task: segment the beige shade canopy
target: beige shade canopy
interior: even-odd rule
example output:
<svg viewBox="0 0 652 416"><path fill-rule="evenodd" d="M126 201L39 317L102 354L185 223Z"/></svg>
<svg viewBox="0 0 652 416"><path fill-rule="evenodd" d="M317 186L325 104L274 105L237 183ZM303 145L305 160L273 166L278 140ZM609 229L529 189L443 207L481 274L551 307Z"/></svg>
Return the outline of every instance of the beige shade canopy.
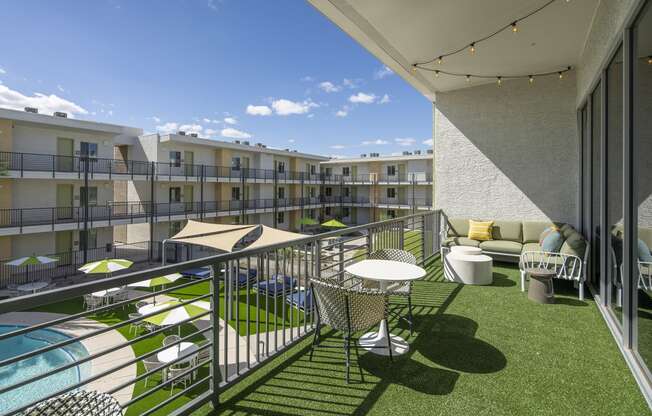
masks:
<svg viewBox="0 0 652 416"><path fill-rule="evenodd" d="M234 245L244 237L255 229L258 225L235 225L221 224L205 223L197 221L189 220L186 226L178 233L169 239L168 241L205 246L228 252L232 251Z"/></svg>
<svg viewBox="0 0 652 416"><path fill-rule="evenodd" d="M198 245L213 248L227 252L232 252L234 247L240 240L253 231L257 229L261 230L260 236L251 244L246 248L256 248L272 244L282 243L299 239L305 237L304 235L276 229L263 225L234 225L205 223L197 221L189 220L186 226L178 233L167 241Z"/></svg>

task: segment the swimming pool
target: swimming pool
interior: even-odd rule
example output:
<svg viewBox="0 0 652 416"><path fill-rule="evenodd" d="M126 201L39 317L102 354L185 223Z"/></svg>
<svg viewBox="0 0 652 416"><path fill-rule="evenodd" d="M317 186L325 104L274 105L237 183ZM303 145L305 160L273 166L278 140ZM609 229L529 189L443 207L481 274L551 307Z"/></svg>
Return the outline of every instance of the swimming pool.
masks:
<svg viewBox="0 0 652 416"><path fill-rule="evenodd" d="M82 343L76 342L61 348L49 351L4 367L0 367L0 388L6 387L75 361L89 355ZM4 414L61 389L74 384L90 376L90 363L85 363L59 372L0 395L0 414ZM57 331L46 329L42 329L0 341L0 361L45 347L72 338L67 335ZM0 325L0 334L11 332L22 327L15 325Z"/></svg>

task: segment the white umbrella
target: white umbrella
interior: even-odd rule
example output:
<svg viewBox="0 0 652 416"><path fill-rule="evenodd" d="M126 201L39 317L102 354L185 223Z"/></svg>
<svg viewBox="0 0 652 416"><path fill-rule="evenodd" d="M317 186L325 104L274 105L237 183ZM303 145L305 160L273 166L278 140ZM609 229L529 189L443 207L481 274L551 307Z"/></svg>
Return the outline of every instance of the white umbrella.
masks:
<svg viewBox="0 0 652 416"><path fill-rule="evenodd" d="M25 266L25 276L27 280L28 278L29 265L37 265L48 264L53 263L58 261L58 259L53 257L41 256L32 255L18 258L4 264L17 267Z"/></svg>
<svg viewBox="0 0 652 416"><path fill-rule="evenodd" d="M105 274L129 268L134 262L128 260L122 259L106 259L102 260L88 263L77 269L87 274L97 274L101 273Z"/></svg>
<svg viewBox="0 0 652 416"><path fill-rule="evenodd" d="M177 306L176 308L148 317L142 320L158 326L166 326L173 325L198 315L210 309L210 303L206 301L196 301L185 305L181 305L181 301L175 300L173 301L169 301L155 306L147 307L146 311L143 311L145 315L173 306ZM206 320L210 319L210 315L206 315L197 319L201 320ZM180 333L180 326L178 326L179 335Z"/></svg>
<svg viewBox="0 0 652 416"><path fill-rule="evenodd" d="M141 287L152 288L157 286L161 286L165 287L166 284L172 283L179 279L183 277L183 275L179 273L170 274L134 283L127 285L130 287ZM154 296L153 301L156 305L156 292L154 292Z"/></svg>

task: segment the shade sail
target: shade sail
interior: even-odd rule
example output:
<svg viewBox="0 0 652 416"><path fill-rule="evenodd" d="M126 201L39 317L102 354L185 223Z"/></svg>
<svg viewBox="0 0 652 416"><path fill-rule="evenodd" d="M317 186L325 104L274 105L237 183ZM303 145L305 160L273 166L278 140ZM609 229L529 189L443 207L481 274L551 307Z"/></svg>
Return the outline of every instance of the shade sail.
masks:
<svg viewBox="0 0 652 416"><path fill-rule="evenodd" d="M333 220L330 220L321 224L321 225L325 227L338 228L345 228L349 227L345 224L335 219L331 219Z"/></svg>
<svg viewBox="0 0 652 416"><path fill-rule="evenodd" d="M255 241L247 247L247 249L254 248L297 240L306 237L305 235L286 231L277 229L263 225L259 225L262 227L262 231L260 237Z"/></svg>
<svg viewBox="0 0 652 416"><path fill-rule="evenodd" d="M209 247L227 252L231 252L235 244L257 227L257 225L235 225L206 223L190 220L183 229L168 240L175 242L198 245Z"/></svg>

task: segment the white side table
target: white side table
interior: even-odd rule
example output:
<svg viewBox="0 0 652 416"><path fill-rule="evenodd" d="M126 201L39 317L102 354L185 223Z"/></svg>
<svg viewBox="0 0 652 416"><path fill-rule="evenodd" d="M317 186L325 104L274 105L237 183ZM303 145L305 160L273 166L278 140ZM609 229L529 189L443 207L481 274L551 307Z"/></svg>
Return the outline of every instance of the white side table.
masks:
<svg viewBox="0 0 652 416"><path fill-rule="evenodd" d="M364 260L346 267L345 271L358 277L379 282L381 290L386 290L389 284L393 282L403 282L420 279L426 275L426 271L422 268L412 264L395 261L385 260ZM359 345L363 348L377 354L384 355L389 355L389 351L387 348L389 337L391 340L392 355L401 355L409 352L409 344L405 340L398 336L387 333L385 320L383 319L377 332L369 332L363 335L359 341Z"/></svg>
<svg viewBox="0 0 652 416"><path fill-rule="evenodd" d="M491 257L481 254L470 254L450 253L445 258L445 272L447 275L447 279L455 282L473 285L489 285L493 283L493 261Z"/></svg>
<svg viewBox="0 0 652 416"><path fill-rule="evenodd" d="M450 253L454 253L472 255L478 255L482 254L482 250L478 247L464 246L454 246L450 248Z"/></svg>

